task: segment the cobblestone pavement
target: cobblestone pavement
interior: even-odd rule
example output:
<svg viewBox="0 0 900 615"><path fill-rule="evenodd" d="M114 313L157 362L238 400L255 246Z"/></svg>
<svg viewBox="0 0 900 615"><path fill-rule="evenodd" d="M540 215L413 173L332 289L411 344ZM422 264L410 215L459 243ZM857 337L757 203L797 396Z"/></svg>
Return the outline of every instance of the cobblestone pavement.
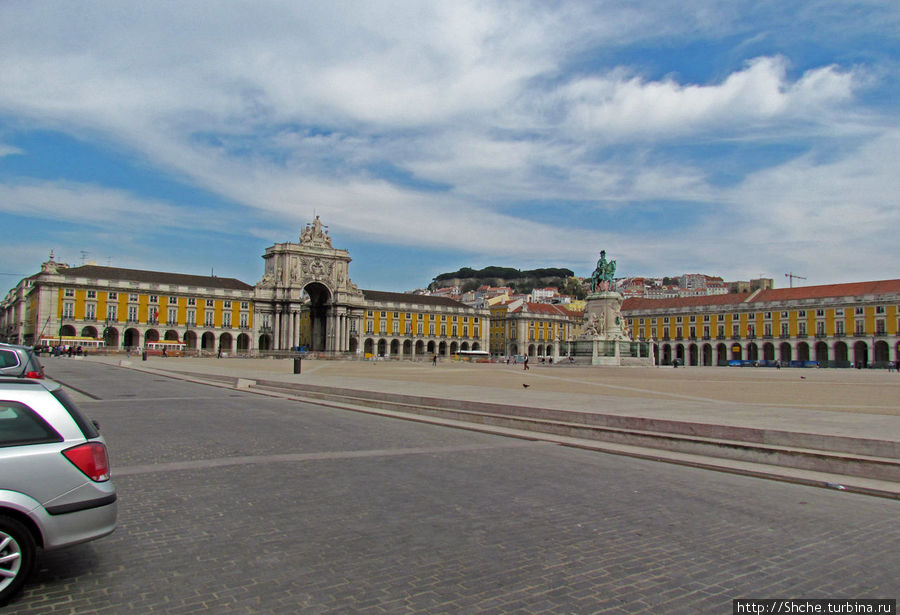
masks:
<svg viewBox="0 0 900 615"><path fill-rule="evenodd" d="M897 597L900 592L900 502L761 480L318 407L182 382L86 362L50 362L48 373L100 399L79 398L86 413L99 420L112 449L114 476L120 492L120 526L113 536L43 556L40 570L5 614L130 613L250 613L731 613L731 599L742 597Z"/></svg>

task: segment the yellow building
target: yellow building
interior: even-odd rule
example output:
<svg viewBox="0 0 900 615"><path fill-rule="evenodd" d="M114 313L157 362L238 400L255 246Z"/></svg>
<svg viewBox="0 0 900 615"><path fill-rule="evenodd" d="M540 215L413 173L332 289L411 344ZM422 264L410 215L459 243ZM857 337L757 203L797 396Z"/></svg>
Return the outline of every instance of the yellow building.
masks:
<svg viewBox="0 0 900 615"><path fill-rule="evenodd" d="M816 362L821 366L884 366L890 361L900 360L900 339L898 335L900 300L900 280L878 281L778 289L760 289L751 293L663 299L626 298L621 311L635 340L653 341L658 362L668 364L677 359L687 365L728 365L730 361L769 362Z"/></svg>

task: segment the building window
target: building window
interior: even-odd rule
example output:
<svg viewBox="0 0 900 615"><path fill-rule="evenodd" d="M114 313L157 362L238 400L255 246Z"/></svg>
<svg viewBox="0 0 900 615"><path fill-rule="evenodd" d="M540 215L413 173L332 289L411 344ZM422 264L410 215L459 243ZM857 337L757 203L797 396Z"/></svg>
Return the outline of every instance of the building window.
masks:
<svg viewBox="0 0 900 615"><path fill-rule="evenodd" d="M788 323L782 321L781 326L781 336L784 337L788 337L789 335L789 327Z"/></svg>
<svg viewBox="0 0 900 615"><path fill-rule="evenodd" d="M875 313L878 314L885 314L885 306L876 306L875 309Z"/></svg>
<svg viewBox="0 0 900 615"><path fill-rule="evenodd" d="M885 319L878 319L880 320L876 320L876 334L883 335L886 333L885 323Z"/></svg>
<svg viewBox="0 0 900 615"><path fill-rule="evenodd" d="M749 324L748 327L748 336L751 337L755 337L755 325L753 324Z"/></svg>
<svg viewBox="0 0 900 615"><path fill-rule="evenodd" d="M231 326L231 312L224 312L223 315L223 327L230 328Z"/></svg>
<svg viewBox="0 0 900 615"><path fill-rule="evenodd" d="M63 306L63 318L67 318L71 319L74 315L74 303L66 302Z"/></svg>
<svg viewBox="0 0 900 615"><path fill-rule="evenodd" d="M206 301L206 307L214 307L214 300L209 299L207 300Z"/></svg>
<svg viewBox="0 0 900 615"><path fill-rule="evenodd" d="M842 308L836 308L835 311L835 315L838 316L843 316L844 314L844 309Z"/></svg>
<svg viewBox="0 0 900 615"><path fill-rule="evenodd" d="M764 318L767 319L771 319L772 317L772 312L765 312L764 314Z"/></svg>
<svg viewBox="0 0 900 615"><path fill-rule="evenodd" d="M68 288L67 287L64 291L64 296L67 297L74 297L75 294L74 289Z"/></svg>
<svg viewBox="0 0 900 615"><path fill-rule="evenodd" d="M187 305L190 306L195 306L196 304L196 298L190 297L187 300Z"/></svg>
<svg viewBox="0 0 900 615"><path fill-rule="evenodd" d="M862 307L856 307L855 310L855 315L864 315L864 308Z"/></svg>
<svg viewBox="0 0 900 615"><path fill-rule="evenodd" d="M111 300L117 300L117 293L115 292L109 292L108 295L108 299Z"/></svg>
<svg viewBox="0 0 900 615"><path fill-rule="evenodd" d="M249 318L248 313L244 312L243 312L241 313L240 314L240 327L242 328L246 328L249 326L248 321L249 323Z"/></svg>
<svg viewBox="0 0 900 615"><path fill-rule="evenodd" d="M859 335L865 334L865 324L863 320L857 320L855 323L855 332L858 336Z"/></svg>
<svg viewBox="0 0 900 615"><path fill-rule="evenodd" d="M171 307L168 310L168 318L167 320L168 324L173 325L177 324L177 308Z"/></svg>
<svg viewBox="0 0 900 615"><path fill-rule="evenodd" d="M96 291L94 290L88 290L87 293L87 298L90 299L95 299L96 297Z"/></svg>
<svg viewBox="0 0 900 615"><path fill-rule="evenodd" d="M138 306L132 305L128 305L128 322L138 322Z"/></svg>
<svg viewBox="0 0 900 615"><path fill-rule="evenodd" d="M816 316L819 317L824 317L825 315L825 310L823 309L817 309L816 312Z"/></svg>
<svg viewBox="0 0 900 615"><path fill-rule="evenodd" d="M452 327L451 331L451 335L454 337L457 337L457 326L455 323Z"/></svg>
<svg viewBox="0 0 900 615"><path fill-rule="evenodd" d="M447 324L441 324L440 334L442 337L446 336L446 330L447 332L446 325Z"/></svg>
<svg viewBox="0 0 900 615"><path fill-rule="evenodd" d="M382 318L386 318L386 313L385 311L381 311L380 313L380 317Z"/></svg>
<svg viewBox="0 0 900 615"><path fill-rule="evenodd" d="M138 300L138 295L136 294L130 294L129 299L129 301L137 302Z"/></svg>
<svg viewBox="0 0 900 615"><path fill-rule="evenodd" d="M399 320L394 320L393 323L393 334L398 336L399 332L399 327L400 325Z"/></svg>
<svg viewBox="0 0 900 615"><path fill-rule="evenodd" d="M422 321L417 324L417 334L421 336L422 334L423 336L423 330L424 330Z"/></svg>
<svg viewBox="0 0 900 615"><path fill-rule="evenodd" d="M798 317L801 318L806 318L806 311L804 310L800 310L798 313Z"/></svg>
<svg viewBox="0 0 900 615"><path fill-rule="evenodd" d="M806 322L802 321L798 323L798 334L805 337L807 334Z"/></svg>
<svg viewBox="0 0 900 615"><path fill-rule="evenodd" d="M369 320L366 324L366 333L369 334L373 334L374 332L374 325L373 321Z"/></svg>
<svg viewBox="0 0 900 615"><path fill-rule="evenodd" d="M781 314L781 318L788 318L788 312L786 311L782 311Z"/></svg>
<svg viewBox="0 0 900 615"><path fill-rule="evenodd" d="M835 322L835 334L838 335L844 335L845 332L844 327L844 322L843 320L839 320Z"/></svg>
<svg viewBox="0 0 900 615"><path fill-rule="evenodd" d="M232 302L230 301L224 301L223 307L226 309L231 309L232 305Z"/></svg>
<svg viewBox="0 0 900 615"><path fill-rule="evenodd" d="M435 325L434 323L430 323L429 326L429 334L430 336L434 336L435 334Z"/></svg>
<svg viewBox="0 0 900 615"><path fill-rule="evenodd" d="M373 316L373 311L369 310L371 311L367 311L367 316L370 318L374 317Z"/></svg>
<svg viewBox="0 0 900 615"><path fill-rule="evenodd" d="M117 305L107 305L107 320L113 321L117 321Z"/></svg>
<svg viewBox="0 0 900 615"><path fill-rule="evenodd" d="M186 326L196 326L196 311L192 309L191 310L187 310L186 315Z"/></svg>
<svg viewBox="0 0 900 615"><path fill-rule="evenodd" d="M156 295L150 295L149 300L149 302L155 304L159 302L159 297Z"/></svg>
<svg viewBox="0 0 900 615"><path fill-rule="evenodd" d="M819 321L818 320L816 329L817 335L824 336L825 334L825 323L821 321Z"/></svg>
<svg viewBox="0 0 900 615"><path fill-rule="evenodd" d="M387 321L385 320L381 320L380 323L380 333L385 334L387 330Z"/></svg>

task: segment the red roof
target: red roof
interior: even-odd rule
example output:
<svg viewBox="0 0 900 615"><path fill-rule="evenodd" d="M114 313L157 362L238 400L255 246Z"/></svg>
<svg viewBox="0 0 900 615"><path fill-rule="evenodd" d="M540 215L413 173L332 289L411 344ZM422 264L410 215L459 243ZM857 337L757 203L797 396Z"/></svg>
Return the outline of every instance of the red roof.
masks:
<svg viewBox="0 0 900 615"><path fill-rule="evenodd" d="M850 283L763 290L753 293L733 293L717 295L695 296L660 299L650 299L638 297L630 297L625 299L622 306L622 311L649 310L726 305L753 304L810 299L818 299L836 297L852 297L900 293L900 279Z"/></svg>

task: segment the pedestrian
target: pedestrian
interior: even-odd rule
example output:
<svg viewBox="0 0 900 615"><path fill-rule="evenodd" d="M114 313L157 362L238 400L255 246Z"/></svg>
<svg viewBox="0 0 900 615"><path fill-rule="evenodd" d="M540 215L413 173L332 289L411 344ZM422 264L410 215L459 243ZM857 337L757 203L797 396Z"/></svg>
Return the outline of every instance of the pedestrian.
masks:
<svg viewBox="0 0 900 615"><path fill-rule="evenodd" d="M528 366L529 358L527 354L524 358L523 366L524 365L523 371L528 370L529 370L529 364Z"/></svg>
<svg viewBox="0 0 900 615"><path fill-rule="evenodd" d="M434 354L433 357L432 361L432 365L433 367L437 365L437 360L438 358L436 354Z"/></svg>
<svg viewBox="0 0 900 615"><path fill-rule="evenodd" d="M167 348L164 346L162 350L162 356L163 358L167 358L168 356L167 352Z"/></svg>

